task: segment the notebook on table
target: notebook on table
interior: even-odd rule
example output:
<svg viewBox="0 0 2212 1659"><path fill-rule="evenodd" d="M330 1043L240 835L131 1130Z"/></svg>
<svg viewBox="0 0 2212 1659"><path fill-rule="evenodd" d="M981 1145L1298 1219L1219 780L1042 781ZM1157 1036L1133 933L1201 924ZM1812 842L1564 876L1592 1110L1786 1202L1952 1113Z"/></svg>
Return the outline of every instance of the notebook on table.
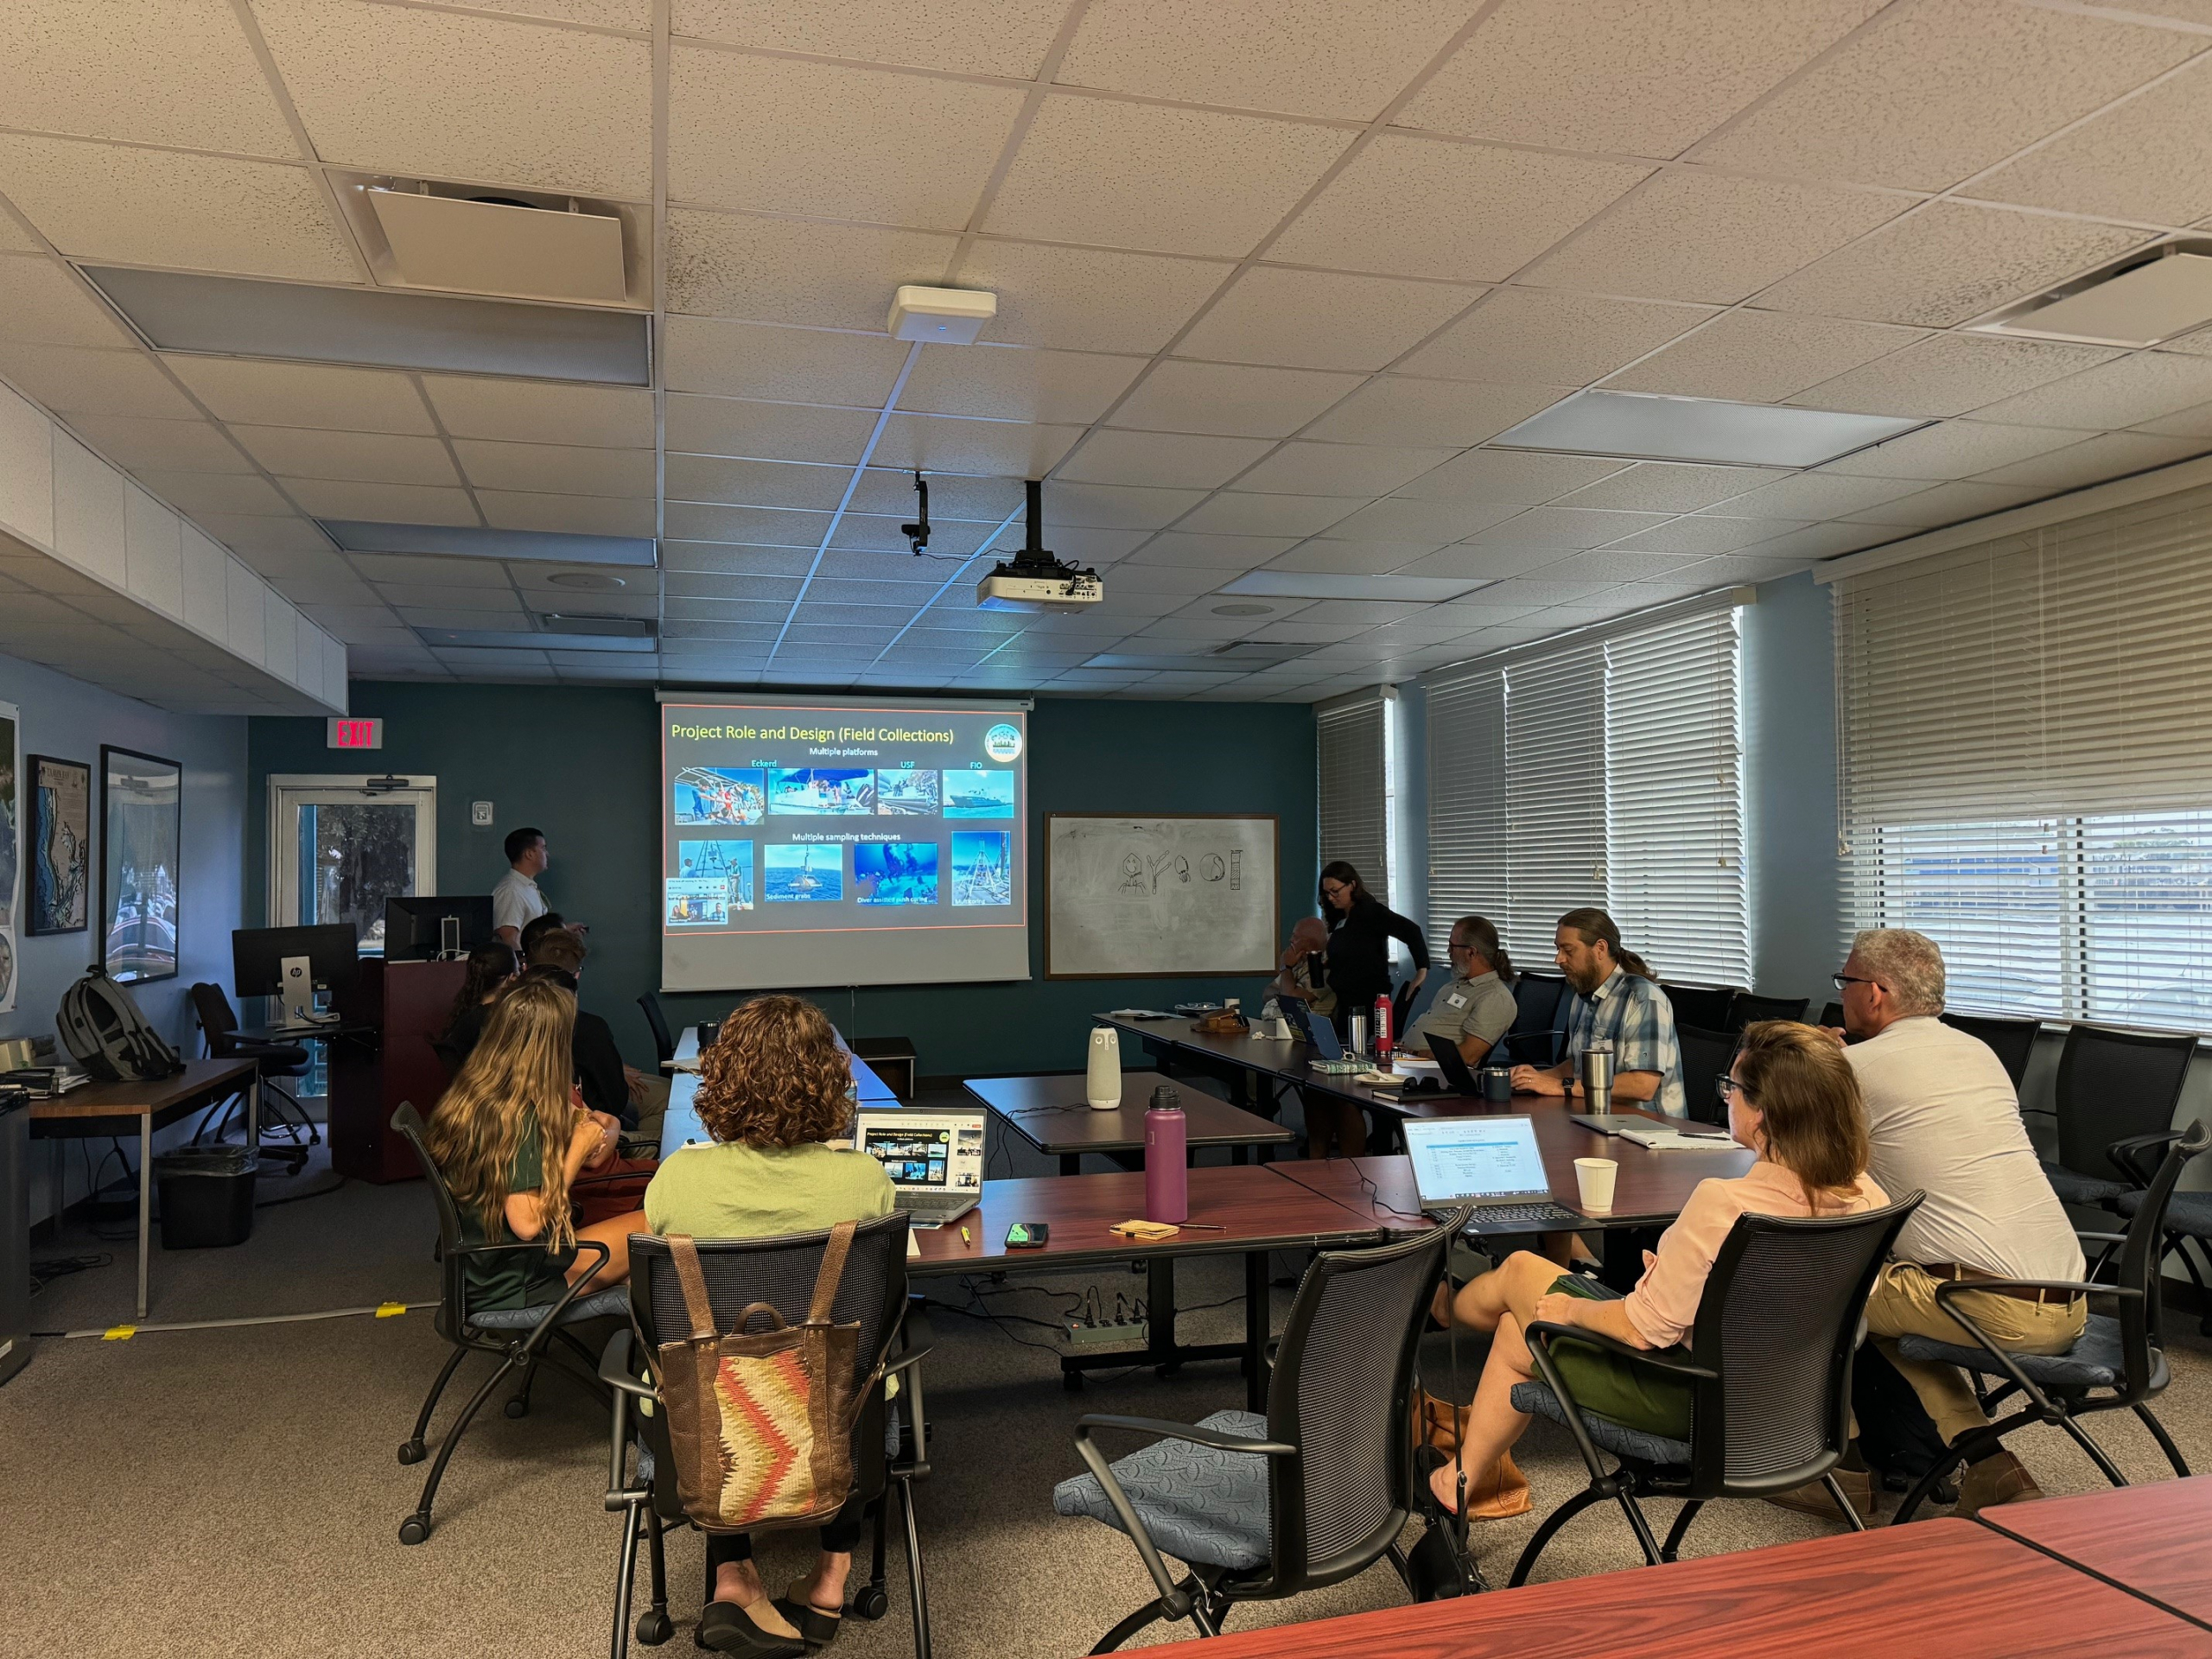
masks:
<svg viewBox="0 0 2212 1659"><path fill-rule="evenodd" d="M1587 1218L1554 1202L1531 1117L1498 1116L1410 1120L1402 1125L1420 1206L1424 1213L1435 1219L1471 1203L1478 1206L1466 1231L1478 1235L1510 1235L1588 1226Z"/></svg>
<svg viewBox="0 0 2212 1659"><path fill-rule="evenodd" d="M855 1145L877 1159L893 1185L895 1209L908 1213L912 1228L932 1228L957 1221L978 1205L983 1170L987 1114L982 1111L929 1112L889 1109L880 1110L861 1109L856 1116Z"/></svg>

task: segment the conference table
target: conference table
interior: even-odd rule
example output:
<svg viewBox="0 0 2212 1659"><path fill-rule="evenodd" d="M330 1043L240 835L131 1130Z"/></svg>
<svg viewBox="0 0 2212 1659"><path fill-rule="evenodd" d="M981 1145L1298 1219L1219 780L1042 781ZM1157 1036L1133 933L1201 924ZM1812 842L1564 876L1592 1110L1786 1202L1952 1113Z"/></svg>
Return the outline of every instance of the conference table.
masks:
<svg viewBox="0 0 2212 1659"><path fill-rule="evenodd" d="M700 1049L698 1027L685 1027L665 1068L670 1073L671 1093L660 1134L660 1154L664 1157L682 1146L709 1141L696 1108ZM846 1049L841 1034L839 1043L850 1067L858 1103L869 1109L900 1109L904 1104L865 1061Z"/></svg>
<svg viewBox="0 0 2212 1659"><path fill-rule="evenodd" d="M2212 1631L2212 1555L2204 1546L2212 1531L2212 1476L2202 1476L1986 1510L1977 1518L1982 1524ZM2197 1652L2212 1652L2212 1637L2199 1635ZM2103 1631L2085 1626L2101 1644Z"/></svg>
<svg viewBox="0 0 2212 1659"><path fill-rule="evenodd" d="M1118 1106L1095 1109L1088 1104L1085 1074L963 1078L963 1088L1040 1153L1058 1158L1062 1175L1077 1174L1085 1152L1114 1157L1127 1168L1141 1168L1141 1155L1146 1144L1146 1115L1156 1088L1174 1086L1173 1080L1159 1072L1131 1071L1122 1072ZM1185 1144L1192 1152L1208 1147L1229 1148L1234 1163L1244 1163L1254 1146L1287 1145L1296 1138L1280 1124L1196 1091L1176 1090L1185 1119Z"/></svg>

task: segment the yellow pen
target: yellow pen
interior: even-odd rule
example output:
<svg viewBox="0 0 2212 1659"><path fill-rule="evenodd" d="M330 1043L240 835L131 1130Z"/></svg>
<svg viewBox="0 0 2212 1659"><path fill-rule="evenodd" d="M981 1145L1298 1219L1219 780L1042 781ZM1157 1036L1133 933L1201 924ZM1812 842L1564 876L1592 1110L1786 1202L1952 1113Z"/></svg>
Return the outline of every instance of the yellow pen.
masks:
<svg viewBox="0 0 2212 1659"><path fill-rule="evenodd" d="M963 1225L961 1229L961 1234L964 1245L971 1244L972 1242L968 1226Z"/></svg>

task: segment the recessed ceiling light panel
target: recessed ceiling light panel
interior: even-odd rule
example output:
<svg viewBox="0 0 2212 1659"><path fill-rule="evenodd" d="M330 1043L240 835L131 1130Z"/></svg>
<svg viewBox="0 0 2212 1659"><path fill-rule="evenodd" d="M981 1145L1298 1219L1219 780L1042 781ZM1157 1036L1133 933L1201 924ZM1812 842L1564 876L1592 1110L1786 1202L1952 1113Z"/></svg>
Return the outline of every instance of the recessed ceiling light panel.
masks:
<svg viewBox="0 0 2212 1659"><path fill-rule="evenodd" d="M1320 600L1372 600L1416 602L1440 602L1458 598L1489 584L1478 580L1384 575L1348 575L1262 569L1250 573L1224 585L1219 591L1226 594Z"/></svg>
<svg viewBox="0 0 2212 1659"><path fill-rule="evenodd" d="M1593 390L1575 393L1490 441L1490 447L1633 459L1790 467L1813 467L1931 423L1922 418L1885 416L1660 395Z"/></svg>
<svg viewBox="0 0 2212 1659"><path fill-rule="evenodd" d="M524 630L484 630L418 627L415 631L426 645L435 647L454 648L626 652L653 652L656 648L655 639L607 633L555 635Z"/></svg>
<svg viewBox="0 0 2212 1659"><path fill-rule="evenodd" d="M593 536L582 534L356 521L318 520L321 527L344 551L400 553L512 560L652 567L655 562L655 542L650 538Z"/></svg>

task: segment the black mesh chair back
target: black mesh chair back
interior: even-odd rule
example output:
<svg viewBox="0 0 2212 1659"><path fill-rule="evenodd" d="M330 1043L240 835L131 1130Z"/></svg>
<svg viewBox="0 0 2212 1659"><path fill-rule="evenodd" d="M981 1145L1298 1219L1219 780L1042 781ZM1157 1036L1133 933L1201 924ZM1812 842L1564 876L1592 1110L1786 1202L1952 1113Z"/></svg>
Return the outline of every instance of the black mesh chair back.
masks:
<svg viewBox="0 0 2212 1659"><path fill-rule="evenodd" d="M1680 1026L1676 1033L1688 1116L1701 1123L1716 1124L1726 1122L1726 1109L1718 1096L1718 1080L1726 1074L1738 1044L1738 1034Z"/></svg>
<svg viewBox="0 0 2212 1659"><path fill-rule="evenodd" d="M2058 1065L2055 1093L2059 1165L2081 1175L2135 1184L2129 1172L2114 1164L2105 1149L2114 1141L2162 1135L2170 1129L2197 1039L2191 1033L2161 1035L2078 1025L2069 1028Z"/></svg>
<svg viewBox="0 0 2212 1659"><path fill-rule="evenodd" d="M238 1027L234 1011L219 987L211 982L196 982L189 988L188 996L207 1042L210 1057L228 1058L234 1046L232 1035Z"/></svg>
<svg viewBox="0 0 2212 1659"><path fill-rule="evenodd" d="M1762 996L1739 991L1732 999L1721 1029L1738 1034L1751 1023L1767 1020L1802 1021L1810 999Z"/></svg>
<svg viewBox="0 0 2212 1659"><path fill-rule="evenodd" d="M1677 1027L1690 1026L1711 1032L1726 1028L1730 1005L1736 994L1732 988L1703 988L1662 983L1662 987L1671 1005Z"/></svg>
<svg viewBox="0 0 2212 1659"><path fill-rule="evenodd" d="M1851 1363L1865 1303L1895 1236L1922 1198L1916 1192L1885 1207L1846 1217L1804 1218L1742 1215L1725 1241L1704 1288L1690 1344L1695 1363L1720 1372L1719 1385L1697 1389L1693 1497L1754 1494L1785 1489L1814 1478L1843 1451L1849 1436Z"/></svg>
<svg viewBox="0 0 2212 1659"><path fill-rule="evenodd" d="M1504 1041L1512 1061L1541 1065L1555 1063L1563 1051L1563 1005L1567 987L1562 976L1524 973L1518 975L1512 988L1518 1012Z"/></svg>
<svg viewBox="0 0 2212 1659"><path fill-rule="evenodd" d="M1286 1595L1351 1576L1376 1560L1403 1529L1412 1476L1408 1404L1423 1312L1442 1274L1446 1245L1459 1227L1446 1224L1373 1249L1323 1252L1308 1268L1288 1319L1270 1381L1268 1415L1268 1439L1300 1447L1300 1455L1273 1466L1270 1494L1272 1563L1265 1595Z"/></svg>
<svg viewBox="0 0 2212 1659"><path fill-rule="evenodd" d="M461 1339L460 1325L465 1313L464 1259L460 1253L464 1240L460 1207L427 1143L427 1124L411 1103L402 1102L391 1122L407 1141L417 1161L433 1199L438 1224L442 1300L433 1322L440 1334L453 1341Z"/></svg>
<svg viewBox="0 0 2212 1659"><path fill-rule="evenodd" d="M1818 1023L1823 1027L1832 1028L1841 1028L1845 1022L1844 1012L1841 1004L1837 1001L1830 1001L1823 1005Z"/></svg>
<svg viewBox="0 0 2212 1659"><path fill-rule="evenodd" d="M2017 1093L2019 1090L2037 1039L2042 1029L2040 1020L2006 1019L1945 1012L1939 1016L1942 1022L1980 1040L1995 1053L2011 1078Z"/></svg>
<svg viewBox="0 0 2212 1659"><path fill-rule="evenodd" d="M647 992L639 996L638 1002L648 1022L659 1064L664 1065L674 1057L675 1043L658 997L654 993Z"/></svg>

